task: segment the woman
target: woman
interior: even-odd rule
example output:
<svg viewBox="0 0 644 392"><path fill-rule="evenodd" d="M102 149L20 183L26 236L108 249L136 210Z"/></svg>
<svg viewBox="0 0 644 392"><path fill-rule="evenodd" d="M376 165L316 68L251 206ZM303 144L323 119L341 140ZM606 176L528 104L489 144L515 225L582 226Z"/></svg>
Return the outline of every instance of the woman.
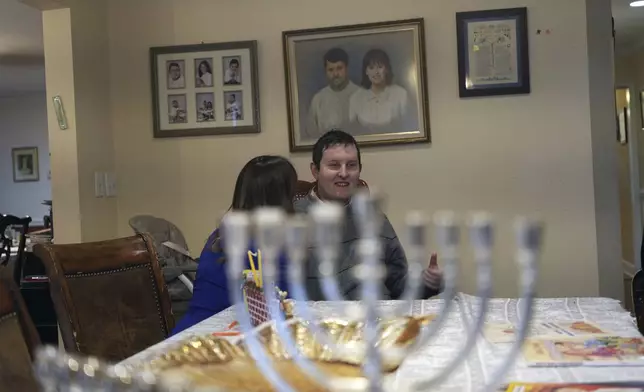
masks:
<svg viewBox="0 0 644 392"><path fill-rule="evenodd" d="M211 67L208 61L204 60L199 63L198 70L197 87L213 87L212 76L212 72Z"/></svg>
<svg viewBox="0 0 644 392"><path fill-rule="evenodd" d="M389 57L382 49L372 49L366 53L363 59L361 88L356 91L350 98L349 111L350 120L368 128L391 125L403 118L407 110L408 100L407 93L405 89L393 83L394 76Z"/></svg>
<svg viewBox="0 0 644 392"><path fill-rule="evenodd" d="M297 180L297 174L291 163L285 158L278 156L259 156L249 161L240 172L237 179L230 209L237 211L250 211L256 208L265 206L280 207L291 213L293 212L293 201ZM201 254L192 298L188 311L173 330L173 334L180 332L213 315L231 306L228 282L226 274L226 258L223 249L221 234L218 227L210 236ZM279 262L280 274L279 289L289 291L285 277L285 271L286 260L282 257ZM255 252L251 245L249 250Z"/></svg>

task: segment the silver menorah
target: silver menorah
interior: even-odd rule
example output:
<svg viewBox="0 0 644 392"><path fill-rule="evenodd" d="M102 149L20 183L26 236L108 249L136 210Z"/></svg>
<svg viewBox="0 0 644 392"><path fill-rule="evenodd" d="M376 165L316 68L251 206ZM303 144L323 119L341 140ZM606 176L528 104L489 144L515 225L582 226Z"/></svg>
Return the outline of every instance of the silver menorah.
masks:
<svg viewBox="0 0 644 392"><path fill-rule="evenodd" d="M316 323L316 318L307 302L304 273L310 244L315 253L322 291L328 301L342 301L343 297L336 276L336 262L339 256L346 207L332 203L318 203L312 206L307 216L287 216L283 210L276 208L261 208L251 213L234 211L228 213L223 220L223 233L230 293L248 352L257 367L276 390L288 392L297 390L280 375L253 328L240 288L244 282L243 272L251 237L262 252L263 291L266 299L275 298L276 283L279 279L278 261L285 250L288 260L289 293L294 302L296 316L307 323L315 340L328 349L332 356L359 358L363 368L364 378L331 378L299 350L278 301L267 300L267 304L278 335L290 359L313 381L328 390L354 390L383 391L382 363L400 361L420 348L430 346L453 310L458 295L457 286L461 229L455 213L441 212L434 215L435 237L444 271L444 287L441 294L442 304L437 318L422 330L412 345L404 347L388 347L384 352L378 345L378 330L380 320L405 316L420 292L422 271L426 268L428 257L427 224L421 212L409 212L406 221L407 234L405 247L408 263L406 287L400 301L393 309L381 310L378 305L385 267L381 262L382 247L380 233L383 220L379 197L362 191L352 198L351 208L356 220L359 237L356 254L360 261L354 274L361 284L361 300L345 310L344 317L362 320L364 325L362 345L347 345L338 342ZM417 381L410 386L410 391L429 391L444 383L467 358L482 333L492 291L492 253L494 234L492 217L485 213L474 213L468 220L469 235L477 272L477 296L480 300L475 320L464 332L465 343L454 357L448 359L439 373L429 378ZM537 262L541 247L542 227L540 223L519 217L516 222L516 261L519 267L522 310L511 349L480 390L485 392L496 390L514 363L527 336L532 315L537 273ZM189 383L176 379L161 379L147 373L133 375L118 367L106 367L104 380L116 380L131 389L104 389L136 391L189 391ZM42 350L37 367L41 383L46 384L48 374L61 374L64 367L68 373L70 360L76 367L89 366L94 373L103 367L67 356L64 361L50 351Z"/></svg>

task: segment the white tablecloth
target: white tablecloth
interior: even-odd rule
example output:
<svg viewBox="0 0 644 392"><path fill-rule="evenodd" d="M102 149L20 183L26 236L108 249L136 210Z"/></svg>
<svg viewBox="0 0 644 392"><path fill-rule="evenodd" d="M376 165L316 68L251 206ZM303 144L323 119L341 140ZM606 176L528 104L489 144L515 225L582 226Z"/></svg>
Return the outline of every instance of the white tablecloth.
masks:
<svg viewBox="0 0 644 392"><path fill-rule="evenodd" d="M396 390L404 390L409 381L420 378L426 378L439 371L460 348L464 341L465 323L471 324L476 311L478 298L462 294L439 337L428 347L424 347L406 359L396 376ZM591 321L621 336L633 337L640 336L632 318L616 300L604 298L561 298L557 299L537 299L535 305L535 321L559 321L582 320ZM556 368L528 368L520 358L511 373L505 379L538 382L644 381L644 367L578 367ZM445 391L477 391L486 382L509 348L509 344L499 344L492 346L483 339L479 339L467 362L457 370L438 390ZM123 365L134 365L153 358L182 340L195 335L204 335L223 330L234 320L234 309L231 307L183 332L164 341L124 361ZM518 324L519 299L492 299L487 320L491 322ZM317 317L342 317L342 311L349 302L310 302ZM442 300L417 300L408 314L414 315L438 313ZM392 307L397 301L380 301L383 309Z"/></svg>

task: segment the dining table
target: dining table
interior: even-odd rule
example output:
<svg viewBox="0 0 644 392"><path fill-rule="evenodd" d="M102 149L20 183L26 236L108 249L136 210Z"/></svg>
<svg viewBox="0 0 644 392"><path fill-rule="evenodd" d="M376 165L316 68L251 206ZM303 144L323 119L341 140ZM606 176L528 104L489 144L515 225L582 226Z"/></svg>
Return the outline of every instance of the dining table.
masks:
<svg viewBox="0 0 644 392"><path fill-rule="evenodd" d="M460 292L437 337L408 356L390 379L390 390L404 391L415 381L429 378L439 373L463 346L468 329L472 327L479 310L481 298ZM534 312L532 323L583 321L590 322L617 336L628 337L641 337L633 318L622 306L619 300L597 297L570 297L566 298L536 298L533 305ZM631 382L644 381L644 366L604 366L530 367L520 354L509 372L505 375L503 383L514 381L547 383L582 382ZM479 390L491 380L492 375L510 351L511 343L492 343L480 336L467 358L446 381L433 390L466 392ZM150 361L195 336L206 336L218 331L224 331L235 319L235 305L123 361L122 365L132 368ZM526 300L518 298L494 298L489 301L486 323L493 323L518 325L522 308ZM307 302L314 317L320 319L339 318L344 320L348 317L345 312L355 309L356 302L344 301ZM404 306L408 315L415 316L439 313L444 303L442 299L414 300ZM401 301L385 300L379 302L379 311L388 312L401 305Z"/></svg>

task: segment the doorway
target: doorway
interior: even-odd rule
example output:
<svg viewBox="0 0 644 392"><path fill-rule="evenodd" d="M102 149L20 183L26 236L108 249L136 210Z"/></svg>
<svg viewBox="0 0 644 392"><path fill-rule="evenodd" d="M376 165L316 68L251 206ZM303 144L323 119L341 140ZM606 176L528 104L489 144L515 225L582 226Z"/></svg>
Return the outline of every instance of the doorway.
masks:
<svg viewBox="0 0 644 392"><path fill-rule="evenodd" d="M618 87L615 92L617 133L616 138L616 143L618 170L618 184L620 208L621 234L621 240L622 250L621 261L624 272L625 307L629 308L631 304L631 282L634 274L641 266L640 249L642 238L642 211L640 193L638 142L638 128L631 114L634 101L629 87Z"/></svg>

